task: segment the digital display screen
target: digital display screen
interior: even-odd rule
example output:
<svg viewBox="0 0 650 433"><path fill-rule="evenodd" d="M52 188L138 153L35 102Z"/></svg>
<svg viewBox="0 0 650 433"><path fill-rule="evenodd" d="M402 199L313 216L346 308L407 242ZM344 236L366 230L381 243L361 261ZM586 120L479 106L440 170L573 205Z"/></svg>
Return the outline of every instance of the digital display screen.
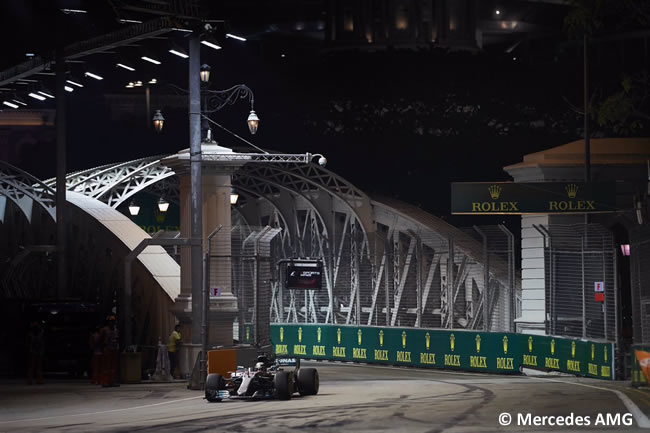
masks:
<svg viewBox="0 0 650 433"><path fill-rule="evenodd" d="M294 262L287 265L286 288L291 289L318 290L321 289L322 277L322 262L316 261L311 262Z"/></svg>

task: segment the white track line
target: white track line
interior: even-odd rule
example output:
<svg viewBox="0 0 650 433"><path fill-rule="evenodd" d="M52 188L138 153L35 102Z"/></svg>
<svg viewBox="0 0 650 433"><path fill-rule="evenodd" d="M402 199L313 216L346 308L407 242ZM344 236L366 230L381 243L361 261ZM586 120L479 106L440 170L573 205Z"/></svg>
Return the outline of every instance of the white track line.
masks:
<svg viewBox="0 0 650 433"><path fill-rule="evenodd" d="M33 421L37 421L57 418L66 417L74 417L94 415L118 412L130 410L146 408L168 404L175 403L199 398L203 398L203 396L196 396L187 398L170 401L168 401L152 404L125 408L100 411L75 414L58 415L45 417L25 419L19 419L7 421L0 421L0 424Z"/></svg>
<svg viewBox="0 0 650 433"><path fill-rule="evenodd" d="M639 427L644 428L650 428L650 421L643 411L641 411L637 405L625 394L622 392L617 390L590 385L574 382L568 382L555 379L546 378L543 380L547 380L566 384L582 386L595 389L609 391L615 393L633 416L635 419Z"/></svg>

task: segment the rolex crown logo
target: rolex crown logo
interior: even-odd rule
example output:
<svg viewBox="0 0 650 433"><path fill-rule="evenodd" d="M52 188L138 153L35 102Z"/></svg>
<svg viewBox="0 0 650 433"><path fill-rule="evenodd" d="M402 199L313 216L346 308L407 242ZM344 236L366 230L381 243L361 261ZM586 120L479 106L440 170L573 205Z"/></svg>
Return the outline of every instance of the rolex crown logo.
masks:
<svg viewBox="0 0 650 433"><path fill-rule="evenodd" d="M576 342L574 341L572 341L571 346L571 353L572 357L575 357Z"/></svg>
<svg viewBox="0 0 650 433"><path fill-rule="evenodd" d="M341 342L341 330L339 327L337 330L337 344L340 344Z"/></svg>
<svg viewBox="0 0 650 433"><path fill-rule="evenodd" d="M406 335L407 335L405 331L403 331L402 334L402 345L404 349L406 346Z"/></svg>
<svg viewBox="0 0 650 433"><path fill-rule="evenodd" d="M301 343L302 337L302 329L300 326L298 329L298 342Z"/></svg>
<svg viewBox="0 0 650 433"><path fill-rule="evenodd" d="M318 327L317 330L317 341L320 345L321 339L322 331L320 327Z"/></svg>
<svg viewBox="0 0 650 433"><path fill-rule="evenodd" d="M481 338L480 335L476 335L475 339L476 345L476 352L479 353L480 353L481 342Z"/></svg>
<svg viewBox="0 0 650 433"><path fill-rule="evenodd" d="M502 190L501 186L497 185L491 185L488 189L490 196L493 200L495 200L499 198Z"/></svg>
<svg viewBox="0 0 650 433"><path fill-rule="evenodd" d="M569 198L576 198L579 187L575 184L570 184L565 186L565 189Z"/></svg>
<svg viewBox="0 0 650 433"><path fill-rule="evenodd" d="M156 221L158 224L162 224L164 222L165 218L165 213L158 211L160 210L155 210L154 212L154 216Z"/></svg>
<svg viewBox="0 0 650 433"><path fill-rule="evenodd" d="M358 335L358 345L361 345L362 341L362 331L360 328L357 333Z"/></svg>
<svg viewBox="0 0 650 433"><path fill-rule="evenodd" d="M283 342L284 335L284 331L283 327L280 327L280 342Z"/></svg>
<svg viewBox="0 0 650 433"><path fill-rule="evenodd" d="M450 337L450 350L453 352L455 348L455 338L454 334L451 334Z"/></svg>
<svg viewBox="0 0 650 433"><path fill-rule="evenodd" d="M503 348L504 354L507 354L508 348L508 337L506 336L504 336L502 342L503 340Z"/></svg>

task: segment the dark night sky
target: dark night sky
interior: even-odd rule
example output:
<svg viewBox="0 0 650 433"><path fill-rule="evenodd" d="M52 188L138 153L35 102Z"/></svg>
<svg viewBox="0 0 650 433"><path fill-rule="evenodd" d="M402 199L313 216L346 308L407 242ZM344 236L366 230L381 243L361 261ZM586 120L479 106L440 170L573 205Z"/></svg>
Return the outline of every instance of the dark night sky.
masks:
<svg viewBox="0 0 650 433"><path fill-rule="evenodd" d="M556 32L542 39L530 40L518 51L505 54L497 45L477 54L439 50L325 53L322 41L283 30L296 22L316 23L323 19L321 2L276 2L272 8L265 2L221 2L222 10L210 12L221 17L228 16L231 31L250 35L247 43L223 39L223 50L202 49L202 61L212 64L213 88L224 88L243 82L255 91L255 108L261 119L259 134L251 139L246 129L247 104L241 103L217 113L214 119L261 147L280 151L324 153L329 159L329 168L371 193L396 197L444 217L449 217L449 183L455 181L486 181L509 180L502 167L520 161L523 155L581 138L582 118L570 108L570 103L580 106L582 94L580 46L567 42L557 8L546 24ZM113 54L98 54L85 59L88 63L71 65L73 75L82 76L84 68L103 71L104 82L88 82L87 87L68 98L68 171L155 154L171 153L188 146L187 109L162 108L166 118L165 131L157 136L148 125L144 114L113 117L102 95L130 91L144 96L142 89L124 89L122 85L132 79L128 72L113 68L116 59L135 62L140 54L137 48L120 48ZM21 61L26 51L43 52L52 47L57 34L50 1L6 0L2 5L3 47L0 70ZM169 39L146 42L146 50L165 59L164 68L144 65L138 72L145 80L155 75L162 83L151 89L152 95L171 91L167 83L186 88L187 74L186 62L165 52ZM68 41L115 28L115 15L108 2L96 0L93 16L65 16ZM593 74L594 88L605 89L634 55L634 47L598 47ZM42 178L54 176L54 143L48 143L39 159L24 158L16 164ZM244 144L216 131L219 143L233 148ZM172 36L177 44L187 46L182 34ZM478 223L453 217L457 224ZM596 135L610 135L610 131L596 129Z"/></svg>

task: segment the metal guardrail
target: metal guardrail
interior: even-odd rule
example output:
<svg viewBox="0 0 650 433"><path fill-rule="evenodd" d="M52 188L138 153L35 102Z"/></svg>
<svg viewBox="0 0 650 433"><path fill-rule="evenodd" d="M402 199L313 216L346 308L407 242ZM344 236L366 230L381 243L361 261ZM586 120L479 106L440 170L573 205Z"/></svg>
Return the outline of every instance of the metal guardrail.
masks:
<svg viewBox="0 0 650 433"><path fill-rule="evenodd" d="M416 367L438 368L508 374L519 373L523 367L542 370L563 372L583 376L610 380L614 379L614 345L610 343L557 337L508 333L406 328L275 323L271 325L271 339L275 354L303 358L364 362Z"/></svg>

